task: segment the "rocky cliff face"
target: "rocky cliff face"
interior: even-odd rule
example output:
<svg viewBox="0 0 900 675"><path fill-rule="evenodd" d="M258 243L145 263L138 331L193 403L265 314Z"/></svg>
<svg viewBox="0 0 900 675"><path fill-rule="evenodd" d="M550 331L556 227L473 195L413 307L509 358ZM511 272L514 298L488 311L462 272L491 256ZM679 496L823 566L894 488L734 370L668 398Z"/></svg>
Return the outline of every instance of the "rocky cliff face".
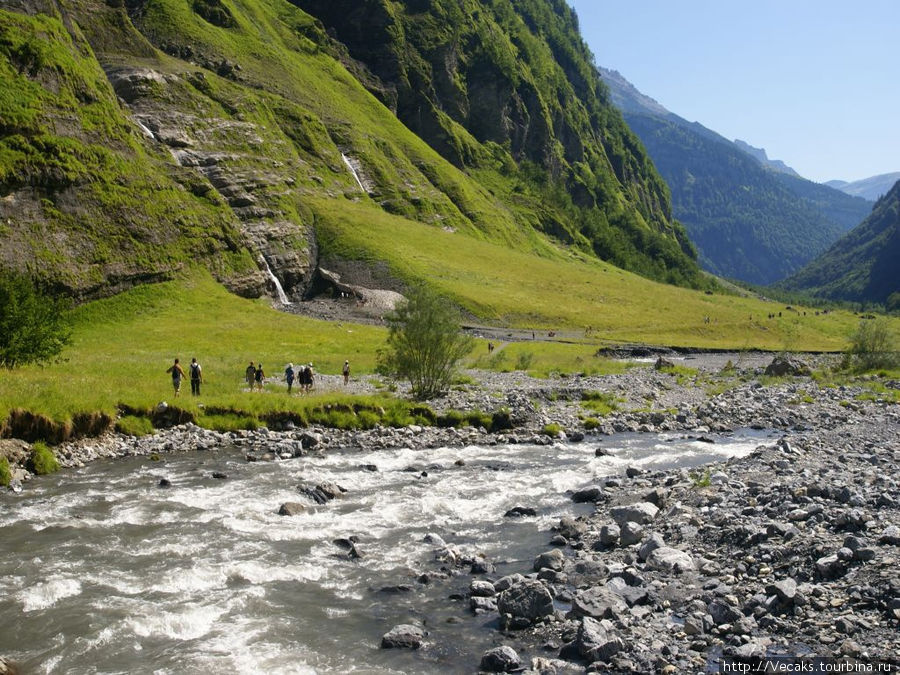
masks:
<svg viewBox="0 0 900 675"><path fill-rule="evenodd" d="M319 14L331 29L297 7L268 0L195 0L9 0L0 13L0 266L21 269L81 299L111 293L133 284L171 277L186 265L203 264L233 291L251 297L265 292L272 272L292 299L309 290L318 262L316 221L355 201L362 215L373 210L531 250L570 245L652 277L691 284L700 277L682 228L670 218L667 192L637 142L608 103L566 6L557 0L481 5L461 0L448 3L295 3Z"/></svg>

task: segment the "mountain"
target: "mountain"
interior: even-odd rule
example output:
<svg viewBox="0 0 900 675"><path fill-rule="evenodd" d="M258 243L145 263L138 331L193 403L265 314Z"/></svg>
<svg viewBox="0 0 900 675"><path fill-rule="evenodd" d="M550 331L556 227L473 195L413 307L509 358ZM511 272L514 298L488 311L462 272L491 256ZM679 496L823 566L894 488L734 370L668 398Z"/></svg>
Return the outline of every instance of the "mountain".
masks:
<svg viewBox="0 0 900 675"><path fill-rule="evenodd" d="M699 253L702 266L716 274L757 284L773 283L796 271L866 216L871 208L870 203L793 175L785 170L776 171L762 161L770 163L764 152L741 142L734 143L696 122L689 122L640 92L617 72L601 68L600 72L611 91L611 99L621 110L630 127L640 138L671 190L674 215L686 228Z"/></svg>
<svg viewBox="0 0 900 675"><path fill-rule="evenodd" d="M788 166L782 160L772 160L768 158L767 153L764 148L757 148L739 139L733 141L737 147L753 157L761 164L765 167L779 173L783 173L796 177L801 177L794 169Z"/></svg>
<svg viewBox="0 0 900 675"><path fill-rule="evenodd" d="M900 274L897 269L897 262L900 258L900 180L875 205L870 216L840 239L822 255L778 286L789 290L802 291L828 299L852 301L886 303L889 296L900 291Z"/></svg>
<svg viewBox="0 0 900 675"><path fill-rule="evenodd" d="M825 185L832 187L852 196L857 196L874 202L879 199L888 192L891 188L900 178L900 172L883 174L856 181L850 182L839 180L826 181Z"/></svg>
<svg viewBox="0 0 900 675"><path fill-rule="evenodd" d="M575 15L563 0L475 0L322 2L258 0L6 0L0 16L0 267L19 269L76 298L100 297L135 284L169 278L186 266L202 264L233 292L254 297L273 290L273 279L295 300L311 292L324 260L337 267L346 256L408 282L416 281L406 262L341 239L341 225L363 230L388 217L415 223L431 236L469 236L548 258L595 256L654 279L692 286L708 286L683 227L672 218L668 188L610 100L577 29Z"/></svg>

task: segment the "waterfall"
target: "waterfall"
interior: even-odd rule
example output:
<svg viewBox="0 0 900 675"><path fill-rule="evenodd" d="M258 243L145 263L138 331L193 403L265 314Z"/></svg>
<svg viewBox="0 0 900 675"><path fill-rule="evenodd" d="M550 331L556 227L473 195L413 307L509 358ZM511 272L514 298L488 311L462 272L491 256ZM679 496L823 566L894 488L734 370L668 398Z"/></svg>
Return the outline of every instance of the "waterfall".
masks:
<svg viewBox="0 0 900 675"><path fill-rule="evenodd" d="M279 280L273 272L264 256L260 255L260 260L269 278L273 283L275 287L279 302L284 305L288 305L291 304L289 299L284 290Z"/></svg>
<svg viewBox="0 0 900 675"><path fill-rule="evenodd" d="M364 193L368 193L361 180L356 170L351 162L349 157L343 153L340 154L344 162L352 174L360 188Z"/></svg>

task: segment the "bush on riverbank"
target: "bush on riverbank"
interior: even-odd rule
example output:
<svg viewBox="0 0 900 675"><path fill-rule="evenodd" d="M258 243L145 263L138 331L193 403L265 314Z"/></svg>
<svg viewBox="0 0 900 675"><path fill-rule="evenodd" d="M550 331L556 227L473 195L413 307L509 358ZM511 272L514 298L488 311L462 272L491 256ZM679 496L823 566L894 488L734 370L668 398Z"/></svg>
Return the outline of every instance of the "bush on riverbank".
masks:
<svg viewBox="0 0 900 675"><path fill-rule="evenodd" d="M45 475L56 472L60 469L60 465L53 452L45 443L39 441L34 444L32 451L27 463L26 468L32 473L39 475Z"/></svg>
<svg viewBox="0 0 900 675"><path fill-rule="evenodd" d="M12 477L9 461L6 457L0 457L0 486L5 487L10 485Z"/></svg>

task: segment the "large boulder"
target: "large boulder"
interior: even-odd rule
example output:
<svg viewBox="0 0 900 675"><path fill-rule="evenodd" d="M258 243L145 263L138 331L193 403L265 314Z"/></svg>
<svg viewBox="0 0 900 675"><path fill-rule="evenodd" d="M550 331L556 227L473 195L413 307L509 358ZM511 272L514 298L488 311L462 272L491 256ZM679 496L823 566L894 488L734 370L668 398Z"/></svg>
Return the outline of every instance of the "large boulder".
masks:
<svg viewBox="0 0 900 675"><path fill-rule="evenodd" d="M526 580L514 585L501 593L498 599L498 610L501 614L505 614L517 619L525 619L532 622L551 615L554 613L553 599L547 587L538 580Z"/></svg>
<svg viewBox="0 0 900 675"><path fill-rule="evenodd" d="M397 648L418 649L424 640L426 633L422 628L409 624L402 624L394 627L382 637L381 648L386 649Z"/></svg>
<svg viewBox="0 0 900 675"><path fill-rule="evenodd" d="M811 369L805 362L795 357L784 355L778 355L773 360L765 369L765 374L772 376L807 376L811 375Z"/></svg>

